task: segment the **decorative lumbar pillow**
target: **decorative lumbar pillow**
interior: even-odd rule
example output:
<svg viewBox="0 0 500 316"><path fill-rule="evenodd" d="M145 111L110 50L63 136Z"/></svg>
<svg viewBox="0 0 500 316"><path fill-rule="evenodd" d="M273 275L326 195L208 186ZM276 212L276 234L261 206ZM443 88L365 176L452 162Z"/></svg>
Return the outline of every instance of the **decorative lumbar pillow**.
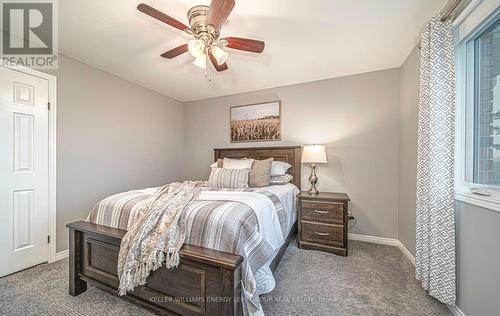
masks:
<svg viewBox="0 0 500 316"><path fill-rule="evenodd" d="M254 161L253 159L238 159L224 158L223 161L223 168L228 169L249 169L251 168Z"/></svg>
<svg viewBox="0 0 500 316"><path fill-rule="evenodd" d="M248 187L249 169L235 169L219 168L215 167L211 169L208 181L208 186L216 188L225 188L240 189Z"/></svg>
<svg viewBox="0 0 500 316"><path fill-rule="evenodd" d="M249 174L249 181L248 183L249 187L260 187L269 186L270 183L271 169L273 158L262 160L254 160Z"/></svg>
<svg viewBox="0 0 500 316"><path fill-rule="evenodd" d="M272 163L271 176L277 176L286 174L287 170L291 167L291 165L285 162L279 161L273 161Z"/></svg>
<svg viewBox="0 0 500 316"><path fill-rule="evenodd" d="M289 174L285 174L283 175L275 176L271 176L270 179L270 184L273 185L285 184L289 183L293 180L293 176Z"/></svg>
<svg viewBox="0 0 500 316"><path fill-rule="evenodd" d="M211 164L210 167L210 168L219 167L217 168L222 168L223 166L223 159L219 158L218 160L217 158L217 161Z"/></svg>

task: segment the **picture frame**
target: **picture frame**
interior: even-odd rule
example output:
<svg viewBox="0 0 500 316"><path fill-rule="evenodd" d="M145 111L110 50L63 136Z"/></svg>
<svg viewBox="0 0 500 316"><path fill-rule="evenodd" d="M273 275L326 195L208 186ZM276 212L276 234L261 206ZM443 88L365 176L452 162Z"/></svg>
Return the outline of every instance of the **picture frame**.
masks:
<svg viewBox="0 0 500 316"><path fill-rule="evenodd" d="M230 107L229 127L230 133L230 143L253 142L258 142L281 141L281 101L270 101L268 102L234 106Z"/></svg>

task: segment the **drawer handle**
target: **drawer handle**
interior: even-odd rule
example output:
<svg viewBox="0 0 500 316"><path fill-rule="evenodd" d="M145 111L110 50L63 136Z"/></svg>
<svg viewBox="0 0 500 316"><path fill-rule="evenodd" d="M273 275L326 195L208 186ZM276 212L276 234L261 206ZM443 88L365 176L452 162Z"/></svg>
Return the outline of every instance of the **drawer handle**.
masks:
<svg viewBox="0 0 500 316"><path fill-rule="evenodd" d="M318 231L314 232L318 235L323 236L328 236L329 234L330 233L325 233L317 232Z"/></svg>
<svg viewBox="0 0 500 316"><path fill-rule="evenodd" d="M326 211L314 210L315 213L324 214L328 214L329 212L330 211Z"/></svg>

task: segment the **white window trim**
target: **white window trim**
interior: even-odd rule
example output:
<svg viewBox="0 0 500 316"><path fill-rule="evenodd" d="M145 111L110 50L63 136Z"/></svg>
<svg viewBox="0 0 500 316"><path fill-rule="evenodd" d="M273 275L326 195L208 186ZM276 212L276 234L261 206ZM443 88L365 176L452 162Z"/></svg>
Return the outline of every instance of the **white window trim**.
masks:
<svg viewBox="0 0 500 316"><path fill-rule="evenodd" d="M467 41L475 35L478 27L484 23L487 23L496 16L496 12L499 8L497 0L477 0L472 2L464 12L459 16L455 22L455 33L457 85L456 130L456 163L455 161L456 179L455 198L459 201L477 206L494 211L500 212L500 187L476 184L468 182L467 179L471 179L473 166L471 162L473 153L472 147L468 145L473 141L473 134L464 132L473 128L472 120L466 118L473 114L474 108L465 106L473 101L474 81L467 78L467 74L472 72L467 69L467 55L471 48L466 45ZM479 190L490 195L487 196L474 193L470 190Z"/></svg>

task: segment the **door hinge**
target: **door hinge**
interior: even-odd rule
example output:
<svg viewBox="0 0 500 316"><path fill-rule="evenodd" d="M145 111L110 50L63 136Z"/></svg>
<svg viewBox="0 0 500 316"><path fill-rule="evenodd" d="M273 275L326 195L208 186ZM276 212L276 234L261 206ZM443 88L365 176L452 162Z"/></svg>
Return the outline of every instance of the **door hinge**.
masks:
<svg viewBox="0 0 500 316"><path fill-rule="evenodd" d="M47 238L47 242L50 243L50 234Z"/></svg>
<svg viewBox="0 0 500 316"><path fill-rule="evenodd" d="M51 108L51 104L52 103L48 102L48 109L50 112Z"/></svg>

